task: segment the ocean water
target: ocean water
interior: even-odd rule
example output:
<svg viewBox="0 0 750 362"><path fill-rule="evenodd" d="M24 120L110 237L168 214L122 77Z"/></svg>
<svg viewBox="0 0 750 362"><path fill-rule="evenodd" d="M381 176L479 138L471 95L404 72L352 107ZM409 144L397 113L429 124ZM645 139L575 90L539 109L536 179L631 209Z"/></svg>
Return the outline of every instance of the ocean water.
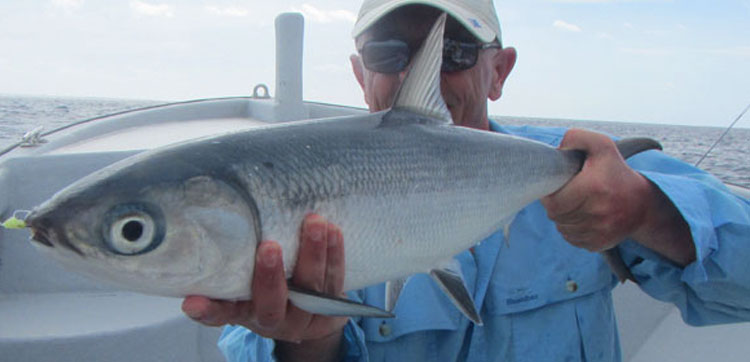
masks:
<svg viewBox="0 0 750 362"><path fill-rule="evenodd" d="M126 110L158 104L163 102L144 100L120 100L112 99L11 96L0 95L0 150L18 141L24 133L39 126L44 126L45 131L54 129L73 122ZM497 117L501 123L539 126L570 127L584 128L622 137L645 136L653 138L661 142L666 153L692 164L699 160L724 131L724 127L700 127L630 123L510 117ZM701 168L714 174L723 181L750 188L750 128L733 128L701 164ZM747 119L740 123L749 123Z"/></svg>

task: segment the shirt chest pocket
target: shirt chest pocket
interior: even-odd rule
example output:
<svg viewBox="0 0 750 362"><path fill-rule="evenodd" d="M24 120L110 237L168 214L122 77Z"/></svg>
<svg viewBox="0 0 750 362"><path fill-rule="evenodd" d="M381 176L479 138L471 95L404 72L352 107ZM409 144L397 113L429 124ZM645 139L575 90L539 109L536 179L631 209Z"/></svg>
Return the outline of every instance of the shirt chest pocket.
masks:
<svg viewBox="0 0 750 362"><path fill-rule="evenodd" d="M359 323L364 332L370 361L417 360L445 360L445 354L457 353L456 349L443 345L445 341L461 342L463 338L447 338L455 333L462 334L468 322L452 304L428 275L413 275L403 291L393 313L397 316L391 319L365 318ZM382 307L384 303L384 285L365 289L365 303Z"/></svg>
<svg viewBox="0 0 750 362"><path fill-rule="evenodd" d="M462 318L459 311L455 308L449 300L427 275L420 274L412 276L403 290L394 310L395 318L386 319L376 318L365 318L360 324L365 332L366 340L374 342L389 342L411 333L432 330L456 330ZM365 289L365 303L382 307L384 303L384 285Z"/></svg>
<svg viewBox="0 0 750 362"><path fill-rule="evenodd" d="M535 202L519 213L511 228L510 241L499 251L488 285L484 305L487 313L500 315L522 312L573 299L599 291L610 286L614 280L612 274L599 255L571 245L560 236L553 223L539 223L540 218L547 214L539 202Z"/></svg>
<svg viewBox="0 0 750 362"><path fill-rule="evenodd" d="M498 278L493 278L490 282L485 301L486 312L495 315L501 315L524 312L553 304L572 300L607 289L613 284L613 277L606 264L593 259L591 263L581 265L576 268L572 268L565 273L556 273L555 268L547 271L542 270L533 278L524 283L512 282Z"/></svg>

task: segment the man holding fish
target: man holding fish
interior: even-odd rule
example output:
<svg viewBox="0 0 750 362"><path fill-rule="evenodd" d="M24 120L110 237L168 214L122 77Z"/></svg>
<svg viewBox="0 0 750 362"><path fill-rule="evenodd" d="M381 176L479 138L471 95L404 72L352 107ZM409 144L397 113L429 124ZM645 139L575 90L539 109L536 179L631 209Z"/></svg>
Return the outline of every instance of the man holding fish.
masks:
<svg viewBox="0 0 750 362"><path fill-rule="evenodd" d="M560 190L521 210L509 230L499 230L481 243L456 257L483 323L479 325L462 316L427 277L415 276L407 283L395 308L396 319L330 317L308 313L289 303L280 245L266 240L257 249L251 301L229 302L194 296L185 299L183 311L204 325L227 325L219 344L229 360L245 361L288 360L313 361L360 360L581 361L617 361L621 359L611 294L617 280L597 252L616 248L640 286L653 297L677 304L687 323L700 325L750 319L750 268L744 260L750 257L748 205L721 190L717 180L680 162L652 152L625 162L610 137L586 131L503 126L488 119L487 101L500 99L504 84L516 61L516 49L502 46L499 22L492 0L364 0L353 32L358 53L351 56L352 68L371 112L390 109L416 52L440 13L447 12L441 80L442 95L455 125L530 138L566 149L584 150L588 156L581 172ZM335 225L313 213L301 224L299 252L291 284L332 296L340 296L344 282L344 252L346 235ZM368 304L383 305L383 284L352 293L348 297Z"/></svg>

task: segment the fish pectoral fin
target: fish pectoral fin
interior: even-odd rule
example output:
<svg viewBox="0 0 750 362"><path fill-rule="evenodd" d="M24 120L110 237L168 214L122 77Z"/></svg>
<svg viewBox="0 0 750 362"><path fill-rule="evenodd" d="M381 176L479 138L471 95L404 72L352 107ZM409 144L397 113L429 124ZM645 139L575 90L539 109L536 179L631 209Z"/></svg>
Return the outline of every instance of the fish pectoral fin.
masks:
<svg viewBox="0 0 750 362"><path fill-rule="evenodd" d="M471 295L467 289L463 276L460 270L460 266L454 259L451 263L441 268L434 269L430 271L430 275L454 304L466 317L478 325L483 325L482 319L476 309L475 304Z"/></svg>
<svg viewBox="0 0 750 362"><path fill-rule="evenodd" d="M400 294L408 279L409 278L400 278L386 282L385 301L386 311L392 312L394 309Z"/></svg>
<svg viewBox="0 0 750 362"><path fill-rule="evenodd" d="M334 297L317 292L289 286L289 300L297 307L311 313L315 314L331 316L342 316L353 317L357 316L383 318L394 318L393 314L382 309L349 300L344 298Z"/></svg>

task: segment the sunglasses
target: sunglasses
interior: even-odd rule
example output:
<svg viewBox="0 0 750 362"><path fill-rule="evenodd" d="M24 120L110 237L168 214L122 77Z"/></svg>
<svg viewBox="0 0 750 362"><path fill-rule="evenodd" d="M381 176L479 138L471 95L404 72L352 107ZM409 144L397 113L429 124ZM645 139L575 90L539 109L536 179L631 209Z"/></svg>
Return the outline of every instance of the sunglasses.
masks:
<svg viewBox="0 0 750 362"><path fill-rule="evenodd" d="M359 52L364 65L368 69L375 72L389 74L402 72L407 67L414 52L406 41L395 39L387 40L373 40L366 42ZM488 43L480 43L461 41L444 38L443 57L441 72L455 72L472 68L477 62L479 50L491 48L502 48L502 45L496 42Z"/></svg>

